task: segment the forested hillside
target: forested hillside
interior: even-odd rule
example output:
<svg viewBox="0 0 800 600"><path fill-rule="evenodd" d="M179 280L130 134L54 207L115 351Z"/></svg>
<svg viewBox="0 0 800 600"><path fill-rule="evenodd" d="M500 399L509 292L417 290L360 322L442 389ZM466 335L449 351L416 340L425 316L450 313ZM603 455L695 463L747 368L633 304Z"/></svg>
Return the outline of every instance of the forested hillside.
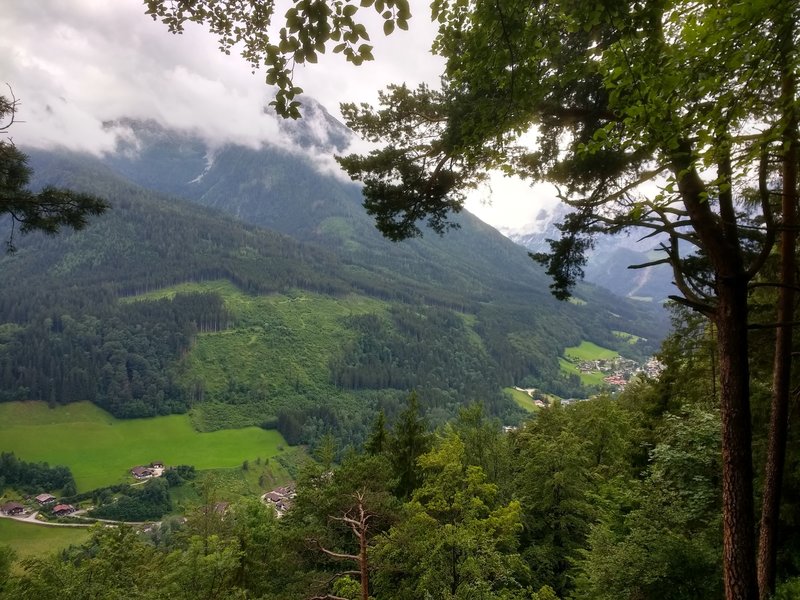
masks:
<svg viewBox="0 0 800 600"><path fill-rule="evenodd" d="M309 598L363 599L365 591L382 600L413 600L424 597L513 600L703 600L722 597L721 563L720 420L715 398L713 349L703 321L684 314L660 356L667 367L659 381L643 381L618 396L544 409L515 432L507 433L477 405L462 408L452 422L433 431L413 394L388 426L382 415L374 421L364 446L335 465L330 462L336 446L323 447L299 477L293 507L277 520L272 507L254 499L235 502L222 513L201 506L183 521L166 520L140 534L129 528L94 530L90 542L57 555L34 557L20 572L10 570L11 554L0 547L0 599L131 595L131 580L137 580L136 598L148 599L253 597L265 600L305 600ZM798 592L797 504L789 501L782 513L777 600L792 600ZM798 497L798 466L794 459L787 468L786 498ZM764 443L764 398L756 397L756 443ZM758 382L769 376L768 362L754 361ZM793 427L789 455L798 456L798 438Z"/></svg>
<svg viewBox="0 0 800 600"><path fill-rule="evenodd" d="M583 304L560 303L550 298L545 279L521 249L469 215L462 217L462 228L443 239L433 236L405 244L390 244L373 231L355 197L328 204L328 191L343 183L314 171L319 198L301 185L285 203L306 228L282 227L302 239L294 239L138 186L101 161L85 155L32 152L38 184L50 182L108 197L113 208L85 231L53 238L31 235L19 239L17 252L0 258L3 280L16 282L0 290L0 387L3 399L42 399L55 404L88 399L124 418L193 410L196 425L203 430L255 424L281 428L291 442L313 441L328 430L352 441L360 440L379 406L394 415L404 394L416 387L435 422L443 422L467 401L482 400L493 414L515 421L521 414L500 388L514 384L538 387L565 397L587 394L576 377L562 371L558 359L566 347L588 340L640 359L652 352L664 328L643 309L588 287L582 290ZM230 177L267 178L269 160L258 166L239 159ZM264 160L263 152L231 147L222 152ZM633 346L612 332L621 330L643 338ZM341 225L334 244L329 235L333 223ZM324 213L319 221L309 206L319 206ZM231 199L245 192L228 189Z"/></svg>

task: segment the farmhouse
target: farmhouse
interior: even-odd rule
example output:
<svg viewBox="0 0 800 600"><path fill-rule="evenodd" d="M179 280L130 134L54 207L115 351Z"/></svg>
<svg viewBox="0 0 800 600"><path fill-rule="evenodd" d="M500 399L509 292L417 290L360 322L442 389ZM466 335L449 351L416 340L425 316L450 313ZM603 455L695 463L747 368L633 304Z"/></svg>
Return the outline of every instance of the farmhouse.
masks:
<svg viewBox="0 0 800 600"><path fill-rule="evenodd" d="M133 476L138 479L146 479L154 476L154 470L148 467L140 466L135 466L130 471Z"/></svg>
<svg viewBox="0 0 800 600"><path fill-rule="evenodd" d="M75 507L71 505L67 504L57 504L53 509L53 514L57 516L65 516L70 514L76 511Z"/></svg>
<svg viewBox="0 0 800 600"><path fill-rule="evenodd" d="M264 494L263 499L270 502L275 503L279 502L283 499L283 495L280 494L274 491Z"/></svg>
<svg viewBox="0 0 800 600"><path fill-rule="evenodd" d="M0 506L0 512L9 516L19 515L25 513L25 507L21 504L17 502L9 502Z"/></svg>
<svg viewBox="0 0 800 600"><path fill-rule="evenodd" d="M262 495L262 501L274 507L276 512L277 517L281 517L292 506L292 501L296 496L294 488L290 486L284 486L275 489Z"/></svg>
<svg viewBox="0 0 800 600"><path fill-rule="evenodd" d="M55 502L56 498L50 494L44 493L35 497L35 499L39 504L44 505Z"/></svg>

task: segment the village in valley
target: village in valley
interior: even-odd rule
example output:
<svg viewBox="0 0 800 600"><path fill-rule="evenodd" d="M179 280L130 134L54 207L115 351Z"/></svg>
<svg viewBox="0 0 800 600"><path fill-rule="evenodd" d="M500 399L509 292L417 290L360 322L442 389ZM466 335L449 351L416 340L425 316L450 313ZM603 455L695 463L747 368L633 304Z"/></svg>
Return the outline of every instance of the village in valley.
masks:
<svg viewBox="0 0 800 600"><path fill-rule="evenodd" d="M49 493L42 493L32 498L29 507L19 502L10 502L0 505L0 513L6 516L16 517L29 518L36 512L43 510L47 508L52 515L59 517L67 516L78 510L70 504L62 503L57 503L57 498ZM30 506L34 506L32 511Z"/></svg>
<svg viewBox="0 0 800 600"><path fill-rule="evenodd" d="M583 375L601 375L603 384L612 392L622 391L631 381L638 377L655 378L660 374L664 367L656 358L649 358L644 364L617 355L612 358L600 358L588 360L570 360L576 371ZM514 390L521 392L529 396L534 406L539 409L547 407L554 401L555 397L537 388L526 388L514 386ZM557 398L561 404L569 404L587 398ZM516 426L504 426L503 431L508 432L516 430Z"/></svg>
<svg viewBox="0 0 800 600"><path fill-rule="evenodd" d="M655 378L663 371L663 366L656 358L651 358L643 364L633 360L618 356L612 359L601 359L580 361L576 366L581 373L604 373L603 381L619 390L623 389L631 380L638 376L643 375L649 378Z"/></svg>

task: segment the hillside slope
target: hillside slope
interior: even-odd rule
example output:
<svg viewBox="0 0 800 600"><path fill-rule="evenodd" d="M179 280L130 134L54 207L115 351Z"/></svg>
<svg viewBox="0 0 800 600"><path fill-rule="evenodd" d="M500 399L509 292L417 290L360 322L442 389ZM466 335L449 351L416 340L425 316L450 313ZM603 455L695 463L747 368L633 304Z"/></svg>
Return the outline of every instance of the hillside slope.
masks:
<svg viewBox="0 0 800 600"><path fill-rule="evenodd" d="M513 383L534 386L565 396L585 393L576 377L562 373L558 360L564 349L585 339L639 358L652 351L663 329L642 308L590 287L579 289L582 304L559 303L550 297L547 278L529 260L524 251L470 215L460 216L461 228L442 238L430 236L399 245L385 241L373 229L350 185L310 170L305 175L318 178L286 201L296 216L272 212L282 234L239 221L219 211L242 201L233 190L215 189L232 204L210 209L140 186L119 168L125 157L94 158L65 152L31 152L38 184L55 183L105 196L113 208L84 231L51 238L35 235L19 238L18 253L0 258L0 277L11 283L0 290L0 387L2 399L34 398L59 403L90 399L122 418L190 411L200 429L259 424L280 428L290 441L310 441L328 430L358 441L379 406L392 415L410 388L417 388L430 415L436 422L450 417L464 402L483 400L493 413L513 420L517 410L500 389ZM271 177L261 150L232 148L222 151L252 160L231 160L227 180ZM646 338L631 346L613 333L616 329ZM326 202L339 184L343 191L340 201ZM319 197L306 197L310 188L322 190ZM295 178L303 169L291 166Z"/></svg>

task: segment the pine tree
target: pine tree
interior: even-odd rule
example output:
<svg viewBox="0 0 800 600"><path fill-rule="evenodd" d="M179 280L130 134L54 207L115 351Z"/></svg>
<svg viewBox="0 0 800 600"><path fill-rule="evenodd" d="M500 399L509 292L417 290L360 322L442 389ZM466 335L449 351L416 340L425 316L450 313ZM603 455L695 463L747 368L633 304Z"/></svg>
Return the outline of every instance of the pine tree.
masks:
<svg viewBox="0 0 800 600"><path fill-rule="evenodd" d="M390 460L398 481L396 492L401 497L408 498L421 482L421 471L417 463L418 458L429 450L430 440L427 421L421 414L418 398L416 392L412 391L407 400L407 407L399 416L394 426L389 443Z"/></svg>

